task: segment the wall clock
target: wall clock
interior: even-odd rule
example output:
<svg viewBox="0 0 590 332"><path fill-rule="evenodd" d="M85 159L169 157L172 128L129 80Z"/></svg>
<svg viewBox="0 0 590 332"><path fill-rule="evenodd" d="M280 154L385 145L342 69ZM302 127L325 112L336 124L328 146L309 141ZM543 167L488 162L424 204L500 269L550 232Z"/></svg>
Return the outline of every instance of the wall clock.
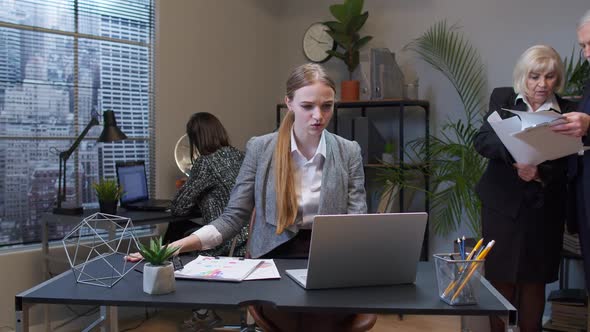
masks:
<svg viewBox="0 0 590 332"><path fill-rule="evenodd" d="M325 52L327 51L336 49L336 43L327 32L329 29L325 24L318 22L308 27L303 37L303 50L306 57L313 62L319 63L327 61L332 56Z"/></svg>

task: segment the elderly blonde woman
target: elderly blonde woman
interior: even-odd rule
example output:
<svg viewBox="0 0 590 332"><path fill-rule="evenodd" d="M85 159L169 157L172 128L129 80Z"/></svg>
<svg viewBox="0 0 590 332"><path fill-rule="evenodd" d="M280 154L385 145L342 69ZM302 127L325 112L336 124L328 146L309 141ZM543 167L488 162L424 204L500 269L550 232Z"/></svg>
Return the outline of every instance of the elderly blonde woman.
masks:
<svg viewBox="0 0 590 332"><path fill-rule="evenodd" d="M554 49L544 45L537 45L528 49L520 56L513 73L513 88L495 88L491 95L488 113L475 139L475 150L489 160L487 169L477 185L476 190L482 202L482 229L484 238L497 241L486 261L485 268L486 276L498 291L503 295L518 309L519 326L522 332L541 330L541 322L545 301L545 284L557 280L566 206L566 183L567 159L563 158L534 165L516 163L486 120L495 111L504 119L515 115L501 108L531 112L553 109L561 113L575 111L576 105L559 97L556 93L562 86L564 77L562 60ZM503 323L498 318L491 318L492 331L504 331Z"/></svg>

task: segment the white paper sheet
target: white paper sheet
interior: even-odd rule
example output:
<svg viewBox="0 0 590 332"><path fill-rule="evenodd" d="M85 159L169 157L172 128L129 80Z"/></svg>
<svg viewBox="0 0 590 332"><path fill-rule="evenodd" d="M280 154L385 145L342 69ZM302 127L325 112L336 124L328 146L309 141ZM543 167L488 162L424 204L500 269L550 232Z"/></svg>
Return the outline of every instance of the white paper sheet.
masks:
<svg viewBox="0 0 590 332"><path fill-rule="evenodd" d="M271 259L262 259L263 263L256 268L251 274L247 276L244 280L251 280L272 279L280 279L280 275L278 270L273 260Z"/></svg>
<svg viewBox="0 0 590 332"><path fill-rule="evenodd" d="M519 115L502 120L497 112L492 113L487 120L490 124L504 145L518 163L522 163L536 165L548 160L552 160L582 151L583 147L581 139L576 137L559 134L554 132L550 129L550 125L563 121L561 114L551 111L543 111L534 113L506 110Z"/></svg>
<svg viewBox="0 0 590 332"><path fill-rule="evenodd" d="M262 260L257 260L243 259L231 257L212 257L199 255L196 259L186 264L183 269L174 272L177 278L210 280L225 281L242 281L248 276L259 266L263 263Z"/></svg>

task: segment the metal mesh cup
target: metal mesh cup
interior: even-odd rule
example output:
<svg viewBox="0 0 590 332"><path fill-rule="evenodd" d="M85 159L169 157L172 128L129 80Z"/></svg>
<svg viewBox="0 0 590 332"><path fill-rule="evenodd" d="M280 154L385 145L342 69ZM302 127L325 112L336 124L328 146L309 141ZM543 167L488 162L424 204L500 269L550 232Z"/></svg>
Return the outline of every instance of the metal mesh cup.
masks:
<svg viewBox="0 0 590 332"><path fill-rule="evenodd" d="M481 272L484 260L457 260L452 258L460 257L459 253L444 253L433 255L435 262L436 277L437 281L439 296L445 302L451 305L467 305L477 303L479 296L479 289L481 285Z"/></svg>

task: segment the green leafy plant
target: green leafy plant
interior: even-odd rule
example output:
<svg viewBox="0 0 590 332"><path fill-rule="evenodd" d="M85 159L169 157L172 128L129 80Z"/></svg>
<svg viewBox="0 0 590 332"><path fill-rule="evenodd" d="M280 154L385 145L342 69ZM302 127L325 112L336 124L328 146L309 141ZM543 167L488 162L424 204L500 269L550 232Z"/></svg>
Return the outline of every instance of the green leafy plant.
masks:
<svg viewBox="0 0 590 332"><path fill-rule="evenodd" d="M371 40L373 36L360 37L359 32L362 27L365 23L368 17L368 11L362 12L364 0L345 0L343 4L334 4L329 7L331 14L335 17L337 21L332 21L324 22L329 29L327 32L342 50L328 50L327 53L342 60L346 65L349 72L349 78L352 79L352 74L359 64L359 50Z"/></svg>
<svg viewBox="0 0 590 332"><path fill-rule="evenodd" d="M394 151L394 146L392 141L387 141L384 146L384 153L393 153Z"/></svg>
<svg viewBox="0 0 590 332"><path fill-rule="evenodd" d="M119 186L115 180L101 180L97 183L93 183L92 186L94 188L97 198L101 201L116 201L120 198L123 193L123 188Z"/></svg>
<svg viewBox="0 0 590 332"><path fill-rule="evenodd" d="M562 95L567 96L580 96L583 94L584 84L590 75L590 63L582 56L581 51L578 54L577 60L574 60L575 46L573 47L570 58L566 57L564 58L565 74L564 81L565 83Z"/></svg>
<svg viewBox="0 0 590 332"><path fill-rule="evenodd" d="M149 246L145 246L139 242L139 251L145 260L151 264L157 266L165 265L171 258L181 247L170 247L169 244L162 245L162 238L161 236L156 239L152 238L151 237Z"/></svg>
<svg viewBox="0 0 590 332"><path fill-rule="evenodd" d="M432 135L409 142L406 148L409 163L400 167L392 167L383 171L382 176L388 177L403 188L420 190L407 181L409 171L419 170L426 173L430 179L430 188L426 193L431 202L430 221L435 234L446 235L457 229L465 217L468 227L475 237L481 235L480 219L481 204L474 189L485 169L487 161L474 150L473 142L481 124L485 106L485 73L479 54L463 36L456 25L448 26L446 21L440 21L429 28L424 34L405 46L404 50L410 50L441 73L451 82L463 105L457 116L446 120L437 136Z"/></svg>

